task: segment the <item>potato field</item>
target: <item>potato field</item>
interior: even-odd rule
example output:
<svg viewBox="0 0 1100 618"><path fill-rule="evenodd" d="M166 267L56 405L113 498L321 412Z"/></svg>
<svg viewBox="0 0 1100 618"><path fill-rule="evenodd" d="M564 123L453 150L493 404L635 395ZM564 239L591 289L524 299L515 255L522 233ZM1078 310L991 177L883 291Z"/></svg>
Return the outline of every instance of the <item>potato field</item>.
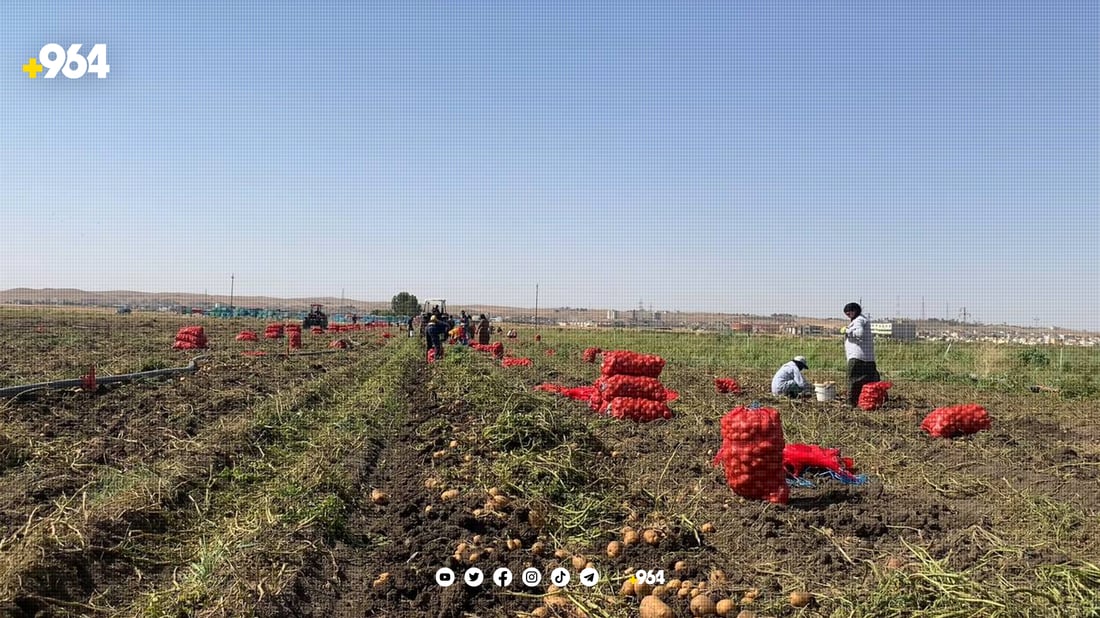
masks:
<svg viewBox="0 0 1100 618"><path fill-rule="evenodd" d="M287 354L287 339L264 339L265 321L140 313L126 315L45 309L0 309L0 388L85 376L93 366L98 377L187 366L198 355L197 371L117 384L39 390L0 400L0 614L14 616L596 616L1099 616L1100 598L1100 353L1091 349L877 341L879 371L894 385L883 408L868 412L844 404L844 352L840 337L807 338L583 329L519 328L518 340L495 335L509 357L528 358L531 365L505 366L489 352L449 345L443 358L428 365L421 340L387 328L302 335L302 350ZM786 506L740 498L712 462L722 444L721 417L734 408L756 404L778 411L786 441L840 448L866 482L854 485L819 476L792 486ZM589 347L654 354L666 361L659 381L680 395L668 404L673 418L641 423L598 415L584 402L534 388L547 382L566 387L592 386L601 362L584 362ZM795 354L807 356L811 382L836 381L842 397L832 402L778 399L768 395L772 373ZM936 408L970 403L988 409L993 427L961 439L936 439L921 431L921 420ZM203 325L208 350L172 349L179 328ZM551 589L545 575L562 565L574 575L570 586ZM595 587L580 586L576 575L591 562L603 578ZM499 566L511 569L517 581L499 588L488 577ZM527 588L518 577L529 566L544 572L543 584ZM472 588L460 580L471 566L486 571L486 583ZM650 585L629 579L637 570L663 571L665 578ZM453 568L460 581L440 588L434 577L440 567ZM715 378L736 379L742 393L718 393ZM256 342L234 340L243 329L261 333Z"/></svg>

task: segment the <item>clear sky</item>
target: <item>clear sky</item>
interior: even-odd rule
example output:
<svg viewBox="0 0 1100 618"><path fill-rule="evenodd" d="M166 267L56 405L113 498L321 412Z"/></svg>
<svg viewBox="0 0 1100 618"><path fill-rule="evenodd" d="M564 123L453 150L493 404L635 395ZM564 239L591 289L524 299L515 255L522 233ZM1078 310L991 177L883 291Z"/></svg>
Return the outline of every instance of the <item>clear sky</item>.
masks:
<svg viewBox="0 0 1100 618"><path fill-rule="evenodd" d="M840 317L844 302L860 299L872 317L919 316L955 318L962 307L980 321L1100 329L1100 16L1096 2L773 2L5 2L0 7L0 205L5 234L0 246L0 289L23 286L227 293L234 273L236 295L337 296L384 301L400 291L451 301L533 306L537 283L540 306L706 310ZM109 78L30 79L20 68L50 43L108 44Z"/></svg>

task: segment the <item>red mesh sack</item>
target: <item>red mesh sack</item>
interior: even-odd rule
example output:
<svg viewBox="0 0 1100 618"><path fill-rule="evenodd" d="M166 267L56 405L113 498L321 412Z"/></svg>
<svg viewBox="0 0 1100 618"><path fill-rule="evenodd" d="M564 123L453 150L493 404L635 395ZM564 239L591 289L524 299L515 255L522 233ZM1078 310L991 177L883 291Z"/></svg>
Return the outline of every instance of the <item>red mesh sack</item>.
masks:
<svg viewBox="0 0 1100 618"><path fill-rule="evenodd" d="M870 411L878 409L885 401L887 397L887 390L892 387L892 383L888 382L873 382L863 386L858 400L858 404L861 409L865 411Z"/></svg>
<svg viewBox="0 0 1100 618"><path fill-rule="evenodd" d="M253 342L259 340L255 332L245 330L239 333L235 338L236 341L251 341Z"/></svg>
<svg viewBox="0 0 1100 618"><path fill-rule="evenodd" d="M601 390L603 399L610 400L619 397L628 397L646 399L662 402L666 400L665 388L657 378L621 374L606 377L599 381L599 386Z"/></svg>
<svg viewBox="0 0 1100 618"><path fill-rule="evenodd" d="M302 346L301 326L291 324L286 327L286 331L288 339L289 349L300 349Z"/></svg>
<svg viewBox="0 0 1100 618"><path fill-rule="evenodd" d="M731 489L737 494L746 498L784 504L788 501L789 493L783 462L785 442L779 413L773 409L741 406L730 411L720 420L723 443L713 462L715 466L722 466Z"/></svg>
<svg viewBox="0 0 1100 618"><path fill-rule="evenodd" d="M313 326L310 330L311 334L315 335L319 335L324 334L324 330L322 327L318 326Z"/></svg>
<svg viewBox="0 0 1100 618"><path fill-rule="evenodd" d="M532 366L532 361L528 358L524 358L508 357L502 359L502 366L506 367L521 366Z"/></svg>
<svg viewBox="0 0 1100 618"><path fill-rule="evenodd" d="M588 402L591 410L598 413L605 413L605 404L601 392L601 386L603 378L596 379L596 381Z"/></svg>
<svg viewBox="0 0 1100 618"><path fill-rule="evenodd" d="M202 326L190 326L186 327L181 327L178 331L173 346L174 349L206 349L208 343Z"/></svg>
<svg viewBox="0 0 1100 618"><path fill-rule="evenodd" d="M284 325L281 323L274 323L268 325L265 329L264 337L268 339L277 339L283 337L284 329Z"/></svg>
<svg viewBox="0 0 1100 618"><path fill-rule="evenodd" d="M629 397L616 397L609 402L604 413L621 420L631 420L637 422L647 422L662 419L672 419L672 413L666 404L662 401Z"/></svg>
<svg viewBox="0 0 1100 618"><path fill-rule="evenodd" d="M582 356L582 360L587 363L594 363L597 356L601 354L602 352L601 348L597 347L589 347L584 350Z"/></svg>
<svg viewBox="0 0 1100 618"><path fill-rule="evenodd" d="M537 390L555 393L565 397L579 401L588 402L591 398L595 387L590 386L572 387L567 387L551 383L544 383L533 387Z"/></svg>
<svg viewBox="0 0 1100 618"><path fill-rule="evenodd" d="M732 378L715 378L715 386L718 393L725 393L742 394L742 389L736 380Z"/></svg>
<svg viewBox="0 0 1100 618"><path fill-rule="evenodd" d="M329 348L334 349L347 349L349 346L348 340L344 339L337 339L329 342Z"/></svg>
<svg viewBox="0 0 1100 618"><path fill-rule="evenodd" d="M665 364L665 359L655 355L641 354L630 351L621 350L604 352L601 368L601 374L605 377L616 375L631 375L658 378Z"/></svg>
<svg viewBox="0 0 1100 618"><path fill-rule="evenodd" d="M501 359L504 355L504 348L502 342L495 342L491 344L480 344L474 343L470 345L473 349L491 354L494 358Z"/></svg>
<svg viewBox="0 0 1100 618"><path fill-rule="evenodd" d="M991 425L991 419L987 411L982 407L976 404L965 404L956 406L940 408L933 411L922 421L921 429L934 437L949 438L976 433L976 432L989 429Z"/></svg>

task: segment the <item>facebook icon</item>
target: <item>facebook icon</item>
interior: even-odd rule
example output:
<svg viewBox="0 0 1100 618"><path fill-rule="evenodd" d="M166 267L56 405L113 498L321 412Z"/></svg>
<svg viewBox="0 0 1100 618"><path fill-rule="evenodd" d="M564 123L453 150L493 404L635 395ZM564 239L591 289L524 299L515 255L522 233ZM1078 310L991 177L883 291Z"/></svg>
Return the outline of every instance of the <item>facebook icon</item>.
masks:
<svg viewBox="0 0 1100 618"><path fill-rule="evenodd" d="M498 568L493 572L492 580L497 587L509 587L513 580L513 576L510 570L506 568Z"/></svg>

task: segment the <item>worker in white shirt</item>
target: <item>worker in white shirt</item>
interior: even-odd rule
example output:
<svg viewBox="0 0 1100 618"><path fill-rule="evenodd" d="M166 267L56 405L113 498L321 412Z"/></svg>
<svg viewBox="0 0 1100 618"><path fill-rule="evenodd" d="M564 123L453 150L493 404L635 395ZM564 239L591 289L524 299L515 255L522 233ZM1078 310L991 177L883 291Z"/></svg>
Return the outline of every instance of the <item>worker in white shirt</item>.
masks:
<svg viewBox="0 0 1100 618"><path fill-rule="evenodd" d="M848 380L849 384L848 403L852 408L857 405L863 386L870 383L881 381L875 361L873 334L869 320L864 316L860 305L854 302L846 304L843 311L850 321L849 325L844 329Z"/></svg>
<svg viewBox="0 0 1100 618"><path fill-rule="evenodd" d="M795 356L792 360L782 365L774 376L772 381L771 390L773 395L795 398L808 393L809 386L802 374L808 367L807 362L804 356Z"/></svg>

